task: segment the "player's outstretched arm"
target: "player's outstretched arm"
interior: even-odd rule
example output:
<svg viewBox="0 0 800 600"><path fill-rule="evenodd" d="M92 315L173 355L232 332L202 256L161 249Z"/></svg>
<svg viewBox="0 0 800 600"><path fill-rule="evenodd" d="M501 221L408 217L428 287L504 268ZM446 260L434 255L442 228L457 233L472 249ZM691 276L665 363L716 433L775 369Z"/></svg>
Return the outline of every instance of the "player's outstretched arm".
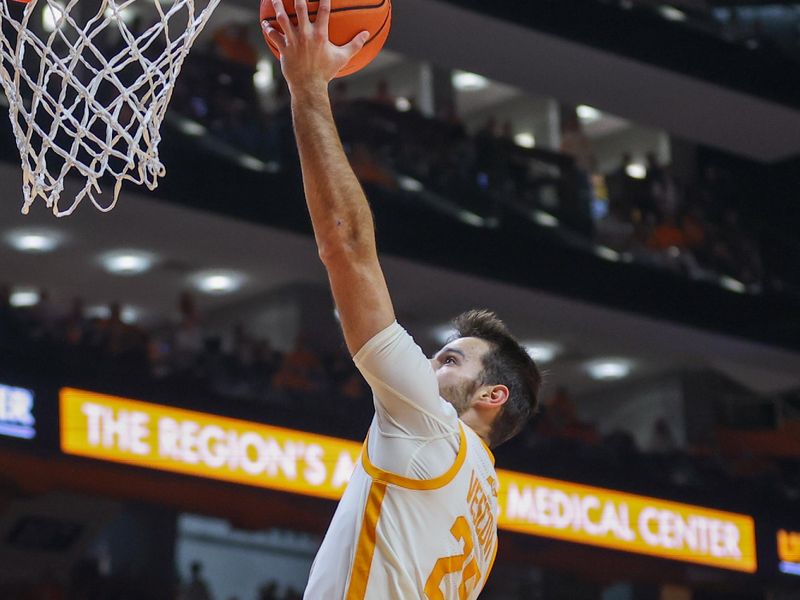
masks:
<svg viewBox="0 0 800 600"><path fill-rule="evenodd" d="M335 76L363 46L369 34L364 31L345 46L339 47L330 42L328 32L331 0L320 0L316 21L310 22L306 0L296 0L297 25L292 24L282 0L273 0L277 21L283 33L265 23L264 28L269 39L280 51L282 69L291 93L294 126L301 163L306 199L320 256L327 270L348 348L353 355L375 335L390 325L395 319L392 303L378 259L371 211L364 193L347 160L333 118L328 90L329 83Z"/></svg>

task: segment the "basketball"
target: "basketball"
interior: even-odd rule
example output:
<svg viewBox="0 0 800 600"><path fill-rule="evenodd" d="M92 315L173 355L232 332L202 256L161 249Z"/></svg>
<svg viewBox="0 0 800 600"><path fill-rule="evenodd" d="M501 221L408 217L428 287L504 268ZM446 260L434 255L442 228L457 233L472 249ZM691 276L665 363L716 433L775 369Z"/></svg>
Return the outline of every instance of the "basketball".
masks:
<svg viewBox="0 0 800 600"><path fill-rule="evenodd" d="M332 0L329 30L329 37L333 43L340 46L349 43L359 32L366 31L370 32L370 37L360 52L338 73L337 77L343 77L359 71L370 63L378 54L384 45L390 31L392 6L390 0ZM260 21L266 20L276 29L281 31L280 25L277 23L272 0L261 0L260 9ZM319 0L308 0L308 8L310 20L315 22ZM296 24L296 15L294 11L294 0L285 0L285 7L292 22ZM265 39L274 55L279 58L279 51L265 35Z"/></svg>

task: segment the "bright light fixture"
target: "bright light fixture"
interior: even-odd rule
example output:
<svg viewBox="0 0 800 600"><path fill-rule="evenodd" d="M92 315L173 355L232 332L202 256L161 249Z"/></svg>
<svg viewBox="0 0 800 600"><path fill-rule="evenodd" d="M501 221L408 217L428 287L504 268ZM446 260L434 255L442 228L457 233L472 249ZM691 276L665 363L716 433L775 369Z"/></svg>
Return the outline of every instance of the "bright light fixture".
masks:
<svg viewBox="0 0 800 600"><path fill-rule="evenodd" d="M538 341L524 342L523 345L531 358L538 363L547 363L553 360L556 356L562 352L562 347L558 344L550 342Z"/></svg>
<svg viewBox="0 0 800 600"><path fill-rule="evenodd" d="M403 112L407 112L412 109L412 105L409 99L405 97L398 97L395 102L395 107L398 111Z"/></svg>
<svg viewBox="0 0 800 600"><path fill-rule="evenodd" d="M59 246L63 239L61 234L51 231L43 229L21 229L10 232L6 237L9 244L15 249L22 252L33 253L43 253L53 251Z"/></svg>
<svg viewBox="0 0 800 600"><path fill-rule="evenodd" d="M581 121L585 123L589 123L597 121L601 118L601 112L597 109L593 107L586 105L579 105L576 109L576 113Z"/></svg>
<svg viewBox="0 0 800 600"><path fill-rule="evenodd" d="M272 61L266 59L262 59L258 61L255 74L253 76L253 81L256 88L260 90L267 90L274 84L274 67Z"/></svg>
<svg viewBox="0 0 800 600"><path fill-rule="evenodd" d="M419 192L424 189L424 185L419 181L413 178L404 175L400 175L397 179L398 185L401 189L411 192Z"/></svg>
<svg viewBox="0 0 800 600"><path fill-rule="evenodd" d="M104 305L96 305L90 306L86 308L85 313L86 317L90 319L108 319L110 315L110 309L108 305L102 304Z"/></svg>
<svg viewBox="0 0 800 600"><path fill-rule="evenodd" d="M56 3L49 3L43 8L42 15L42 26L46 32L53 32L63 21L64 11L63 6Z"/></svg>
<svg viewBox="0 0 800 600"><path fill-rule="evenodd" d="M264 172L268 169L266 163L255 157L245 153L241 153L239 156L238 161L241 166L248 169L259 172Z"/></svg>
<svg viewBox="0 0 800 600"><path fill-rule="evenodd" d="M626 166L626 174L631 177L637 179L642 179L646 178L647 174L647 170L644 164L638 163L631 163Z"/></svg>
<svg viewBox="0 0 800 600"><path fill-rule="evenodd" d="M194 275L193 281L198 290L204 293L215 295L219 295L231 293L238 291L243 285L246 279L245 275L239 272L227 270L212 270L200 272Z"/></svg>
<svg viewBox="0 0 800 600"><path fill-rule="evenodd" d="M442 325L434 328L432 332L435 339L440 345L446 344L450 339L457 335L457 331L450 325Z"/></svg>
<svg viewBox="0 0 800 600"><path fill-rule="evenodd" d="M153 265L155 258L151 253L135 250L119 250L104 254L100 260L105 269L110 273L123 276L130 276L140 274L149 270Z"/></svg>
<svg viewBox="0 0 800 600"><path fill-rule="evenodd" d="M482 76L474 73L462 71L455 71L452 76L452 83L455 88L460 91L478 91L486 88L489 84L489 80Z"/></svg>
<svg viewBox="0 0 800 600"><path fill-rule="evenodd" d="M141 310L133 306L125 305L120 308L120 319L123 323L131 325L136 323L140 320L141 314ZM89 306L85 312L86 316L91 319L99 319L103 320L108 319L111 315L111 310L109 305L105 304Z"/></svg>
<svg viewBox="0 0 800 600"><path fill-rule="evenodd" d="M514 135L514 140L515 144L521 147L526 148L535 148L535 137L533 133L529 132L522 132Z"/></svg>
<svg viewBox="0 0 800 600"><path fill-rule="evenodd" d="M195 121L188 119L178 119L178 126L185 134L193 136L200 136L204 135L207 131L205 127L199 123Z"/></svg>
<svg viewBox="0 0 800 600"><path fill-rule="evenodd" d="M129 24L134 20L135 16L134 11L128 7L123 8L118 8L117 14L121 19L124 23ZM111 7L107 7L103 15L108 19L112 20L116 20L116 17L114 11Z"/></svg>
<svg viewBox="0 0 800 600"><path fill-rule="evenodd" d="M678 22L685 21L687 17L686 13L672 6L667 5L663 5L659 7L660 14L665 18L669 20Z"/></svg>
<svg viewBox="0 0 800 600"><path fill-rule="evenodd" d="M742 294L746 293L747 289L744 283L729 276L724 275L720 277L720 285L726 289L730 291Z"/></svg>
<svg viewBox="0 0 800 600"><path fill-rule="evenodd" d="M540 225L547 227L555 227L559 226L559 221L556 217L551 214L544 211L539 210L535 210L533 214L534 220Z"/></svg>
<svg viewBox="0 0 800 600"><path fill-rule="evenodd" d="M608 247L600 245L596 245L594 249L595 254L601 258L608 261L617 262L621 261L621 257L620 253Z"/></svg>
<svg viewBox="0 0 800 600"><path fill-rule="evenodd" d="M140 310L132 306L124 306L121 310L120 318L124 323L129 324L134 324L139 321L141 314Z"/></svg>
<svg viewBox="0 0 800 600"><path fill-rule="evenodd" d="M39 291L34 288L26 287L20 287L13 290L9 298L10 306L17 307L28 307L37 305L40 300L40 296Z"/></svg>
<svg viewBox="0 0 800 600"><path fill-rule="evenodd" d="M604 359L594 361L587 364L586 368L591 378L598 380L614 380L623 378L629 375L632 368L631 362L623 359Z"/></svg>

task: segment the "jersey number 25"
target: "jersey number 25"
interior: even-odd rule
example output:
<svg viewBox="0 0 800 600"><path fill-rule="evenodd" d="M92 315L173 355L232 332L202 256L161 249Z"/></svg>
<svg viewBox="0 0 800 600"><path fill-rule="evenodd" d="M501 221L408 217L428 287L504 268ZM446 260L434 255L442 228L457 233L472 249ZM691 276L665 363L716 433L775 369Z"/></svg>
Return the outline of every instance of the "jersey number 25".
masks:
<svg viewBox="0 0 800 600"><path fill-rule="evenodd" d="M469 524L464 516L457 517L450 530L455 539L463 542L463 553L455 555L439 558L427 580L424 590L427 600L445 600L441 588L442 580L447 574L460 573L460 578L458 590L459 594L459 600L467 600L472 592L481 580L481 574L473 554L474 542Z"/></svg>

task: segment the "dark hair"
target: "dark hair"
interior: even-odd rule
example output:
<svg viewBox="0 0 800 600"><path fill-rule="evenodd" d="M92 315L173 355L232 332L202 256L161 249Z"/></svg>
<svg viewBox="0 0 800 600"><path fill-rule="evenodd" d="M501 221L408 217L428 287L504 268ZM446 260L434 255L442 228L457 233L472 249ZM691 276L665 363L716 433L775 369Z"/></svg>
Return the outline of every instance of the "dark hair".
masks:
<svg viewBox="0 0 800 600"><path fill-rule="evenodd" d="M456 317L452 322L457 334L453 337L474 337L482 339L489 343L490 348L483 357L483 370L479 378L479 385L488 385L501 384L509 388L509 398L495 418L490 431L490 446L495 447L511 438L519 432L538 409L538 395L542 380L539 369L528 353L511 334L504 323L493 312L486 310L470 310Z"/></svg>

